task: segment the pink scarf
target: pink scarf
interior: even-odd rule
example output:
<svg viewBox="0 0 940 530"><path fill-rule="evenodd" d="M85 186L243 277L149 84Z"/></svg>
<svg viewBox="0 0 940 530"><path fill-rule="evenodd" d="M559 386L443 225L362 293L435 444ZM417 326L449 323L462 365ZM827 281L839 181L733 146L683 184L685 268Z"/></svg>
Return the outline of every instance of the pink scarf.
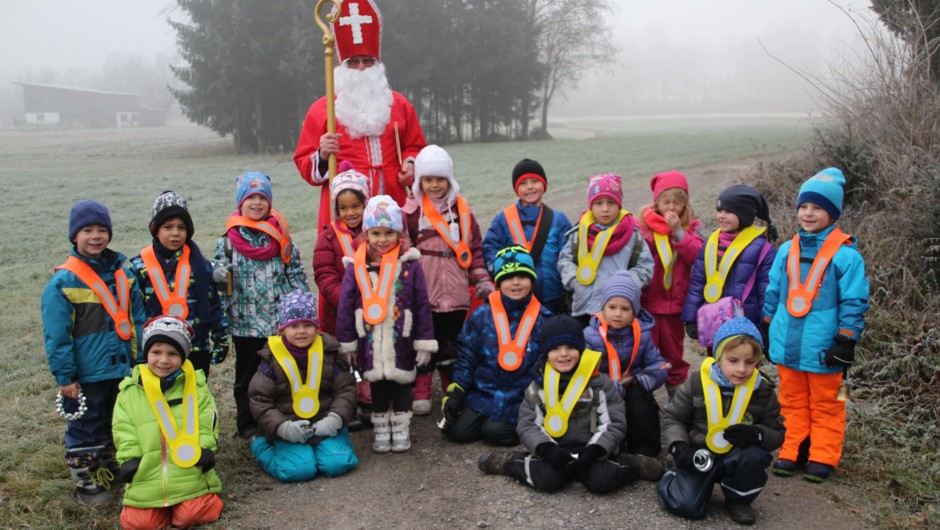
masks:
<svg viewBox="0 0 940 530"><path fill-rule="evenodd" d="M255 247L241 235L239 228L245 228L251 230L246 227L234 227L228 231L227 235L234 248L242 255L251 260L264 261L278 256L280 252L280 244L272 238L268 237L268 241L265 246ZM265 220L279 231L282 229L274 216L270 216ZM230 216L241 216L240 212L235 212Z"/></svg>
<svg viewBox="0 0 940 530"><path fill-rule="evenodd" d="M604 256L611 256L623 249L632 238L635 225L635 221L632 215L628 214L623 217L612 233L610 240L604 252ZM592 247L597 234L603 230L595 223L590 226L588 230L588 245Z"/></svg>

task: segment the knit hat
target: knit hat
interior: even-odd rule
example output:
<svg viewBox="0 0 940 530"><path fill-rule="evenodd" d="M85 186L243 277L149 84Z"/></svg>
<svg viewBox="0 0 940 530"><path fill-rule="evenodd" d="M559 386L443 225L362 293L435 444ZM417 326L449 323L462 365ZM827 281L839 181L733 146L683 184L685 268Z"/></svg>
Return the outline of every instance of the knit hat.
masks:
<svg viewBox="0 0 940 530"><path fill-rule="evenodd" d="M148 352L154 343L164 343L172 345L181 355L185 362L191 351L191 341L194 335L194 330L190 324L177 316L169 315L161 315L150 320L144 325L143 334L144 351Z"/></svg>
<svg viewBox="0 0 940 530"><path fill-rule="evenodd" d="M531 277L532 281L535 282L537 278L534 262L530 254L524 247L517 245L512 245L499 250L494 258L493 267L495 271L494 281L498 287L501 280L510 276L518 274L525 274Z"/></svg>
<svg viewBox="0 0 940 530"><path fill-rule="evenodd" d="M379 195L369 199L364 211L363 218L363 231L373 228L380 227L384 227L389 228L399 233L403 232L402 212L400 207L392 197L385 195Z"/></svg>
<svg viewBox="0 0 940 530"><path fill-rule="evenodd" d="M797 208L807 201L824 208L833 220L838 220L842 212L843 204L845 177L839 169L832 167L821 171L804 183L800 189L797 201Z"/></svg>
<svg viewBox="0 0 940 530"><path fill-rule="evenodd" d="M512 173L512 184L514 190L518 190L519 183L524 180L530 178L534 178L540 180L544 185L547 191L547 176L541 164L537 161L526 158L516 164Z"/></svg>
<svg viewBox="0 0 940 530"><path fill-rule="evenodd" d="M351 190L359 194L362 198L364 202L368 201L370 193L368 178L363 174L352 168L352 164L347 161L343 161L340 166L340 172L332 180L330 186L331 197L334 203L334 211L337 210L336 205L336 200L340 193L344 191Z"/></svg>
<svg viewBox="0 0 940 530"><path fill-rule="evenodd" d="M309 323L319 328L318 309L317 295L314 293L295 290L280 297L278 304L278 332L293 324L303 322Z"/></svg>
<svg viewBox="0 0 940 530"><path fill-rule="evenodd" d="M69 241L74 242L76 236L79 231L85 227L91 225L99 225L103 226L107 229L109 236L109 241L113 237L111 217L108 208L100 202L93 200L82 200L73 205L70 213L69 224Z"/></svg>
<svg viewBox="0 0 940 530"><path fill-rule="evenodd" d="M641 289L634 279L632 274L625 270L619 270L604 283L603 291L602 308L608 303L611 298L617 297L621 297L629 301L635 314L639 314L641 307L640 303L641 295Z"/></svg>
<svg viewBox="0 0 940 530"><path fill-rule="evenodd" d="M187 239L192 239L194 232L194 225L190 214L188 211L188 201L180 195L172 191L167 190L162 193L155 199L152 210L152 217L149 227L151 233L155 238L159 229L166 221L175 217L179 217L185 225L187 230Z"/></svg>
<svg viewBox="0 0 940 530"><path fill-rule="evenodd" d="M755 218L765 221L768 226L768 239L771 243L777 239L777 231L770 218L769 206L762 194L750 185L739 184L728 187L721 192L716 203L716 210L725 210L735 214L740 220L740 229L753 225Z"/></svg>
<svg viewBox="0 0 940 530"><path fill-rule="evenodd" d="M269 205L273 205L273 197L270 178L268 175L256 172L249 172L241 175L236 178L237 187L236 196L236 205L240 210L243 201L252 195L259 194L263 195L268 200Z"/></svg>
<svg viewBox="0 0 940 530"><path fill-rule="evenodd" d="M579 351L585 350L584 328L578 320L568 315L561 314L552 316L545 321L541 328L538 340L541 353L545 355L554 348L564 345L572 346Z"/></svg>
<svg viewBox="0 0 940 530"><path fill-rule="evenodd" d="M419 201L423 200L424 193L421 187L421 179L426 176L443 177L449 181L449 187L446 204L450 204L459 193L459 185L455 179L452 158L443 148L433 144L425 147L421 150L415 159L415 177L412 189L414 197Z"/></svg>
<svg viewBox="0 0 940 530"><path fill-rule="evenodd" d="M765 347L758 329L747 317L739 316L726 321L720 326L715 335L714 340L714 358L718 361L723 353L725 345L728 340L736 336L745 335L755 339L761 345L761 351ZM763 353L759 350L758 356L759 361Z"/></svg>
<svg viewBox="0 0 940 530"><path fill-rule="evenodd" d="M675 170L664 172L656 175L651 179L650 186L653 193L653 200L656 201L661 193L666 190L676 188L683 189L688 195L688 184L685 175Z"/></svg>
<svg viewBox="0 0 940 530"><path fill-rule="evenodd" d="M588 205L590 206L596 200L602 197L607 197L615 201L618 206L622 207L623 198L622 187L622 180L619 175L612 173L594 175L589 177L588 196Z"/></svg>

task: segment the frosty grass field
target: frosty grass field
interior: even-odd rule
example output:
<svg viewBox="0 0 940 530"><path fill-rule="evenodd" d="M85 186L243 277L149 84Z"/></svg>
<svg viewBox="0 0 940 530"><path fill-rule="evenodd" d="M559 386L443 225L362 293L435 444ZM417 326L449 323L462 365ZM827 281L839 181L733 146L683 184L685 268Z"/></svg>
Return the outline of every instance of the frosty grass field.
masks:
<svg viewBox="0 0 940 530"><path fill-rule="evenodd" d="M272 176L275 207L285 214L308 268L313 246L318 191L300 180L291 158L293 145L280 154L236 156L229 140L196 126L147 129L30 132L0 130L0 179L5 187L0 199L0 287L0 366L0 499L0 527L29 526L112 526L116 519L85 511L70 495L73 487L64 464L62 440L64 422L54 411L55 386L45 359L38 297L54 268L68 255L67 226L70 204L89 197L103 201L112 211L115 237L110 247L131 256L151 240L147 227L153 197L168 188L188 196L196 228L196 240L209 256L227 215L233 210L235 176L246 171L262 171ZM727 162L749 163L801 148L810 136L813 120L803 117L705 118L621 120L569 122L552 129L557 141L462 145L449 147L461 187L485 230L494 214L513 200L509 177L513 166L523 156L541 161L549 175L547 202L573 216L584 207L581 191L589 174L616 171L643 192L625 196L625 207L635 212L649 200L648 179L653 173L674 168L684 170ZM214 373L216 396L223 414L223 432L234 428L230 384L234 362L228 361ZM693 198L700 211L707 211L717 190L693 189Z"/></svg>

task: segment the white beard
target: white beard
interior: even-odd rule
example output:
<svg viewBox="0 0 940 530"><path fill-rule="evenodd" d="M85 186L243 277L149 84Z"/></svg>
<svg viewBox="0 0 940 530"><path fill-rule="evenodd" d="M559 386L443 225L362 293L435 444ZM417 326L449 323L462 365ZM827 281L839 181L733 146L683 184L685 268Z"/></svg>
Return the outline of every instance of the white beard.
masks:
<svg viewBox="0 0 940 530"><path fill-rule="evenodd" d="M335 112L338 122L342 124L353 138L381 135L390 121L393 95L388 83L383 63L379 63L363 70L357 70L340 65L334 69L334 80L336 95Z"/></svg>

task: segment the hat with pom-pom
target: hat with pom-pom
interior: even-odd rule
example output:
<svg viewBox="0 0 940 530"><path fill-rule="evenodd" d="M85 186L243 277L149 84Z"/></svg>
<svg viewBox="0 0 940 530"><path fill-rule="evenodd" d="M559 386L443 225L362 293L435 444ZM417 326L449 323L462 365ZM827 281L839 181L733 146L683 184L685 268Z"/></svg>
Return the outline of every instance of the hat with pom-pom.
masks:
<svg viewBox="0 0 940 530"><path fill-rule="evenodd" d="M800 189L797 201L797 208L804 203L808 202L818 205L827 211L833 221L838 220L842 213L843 205L845 178L841 170L831 167L821 171L805 182Z"/></svg>

